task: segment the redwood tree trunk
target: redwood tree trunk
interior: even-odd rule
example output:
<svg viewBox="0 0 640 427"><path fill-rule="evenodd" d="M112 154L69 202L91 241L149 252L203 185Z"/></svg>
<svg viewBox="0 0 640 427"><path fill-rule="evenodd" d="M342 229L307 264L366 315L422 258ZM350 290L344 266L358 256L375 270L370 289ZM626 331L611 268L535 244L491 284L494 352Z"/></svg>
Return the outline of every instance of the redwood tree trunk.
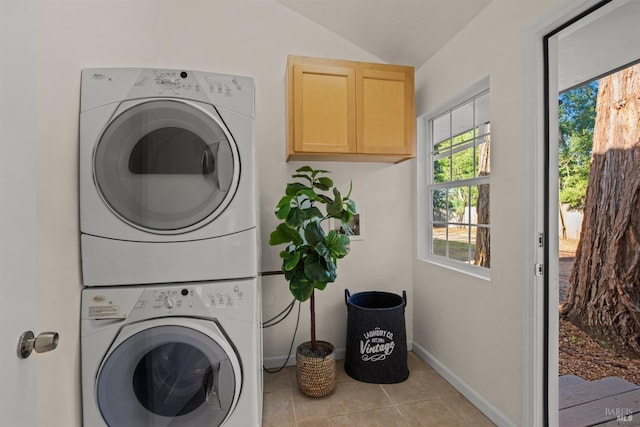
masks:
<svg viewBox="0 0 640 427"><path fill-rule="evenodd" d="M636 65L606 77L600 80L597 100L593 152L581 233L573 269L571 274L567 302L562 306L561 315L596 339L607 343L620 353L640 358L640 134L640 65Z"/></svg>
<svg viewBox="0 0 640 427"><path fill-rule="evenodd" d="M485 227L477 227L476 234L476 243L474 264L480 266L490 268L490 229ZM478 192L476 209L477 215L477 224L490 224L490 184L478 185ZM478 176L486 176L490 174L490 136L487 136L483 144L480 149L478 164ZM489 132L489 125L486 125L486 132Z"/></svg>

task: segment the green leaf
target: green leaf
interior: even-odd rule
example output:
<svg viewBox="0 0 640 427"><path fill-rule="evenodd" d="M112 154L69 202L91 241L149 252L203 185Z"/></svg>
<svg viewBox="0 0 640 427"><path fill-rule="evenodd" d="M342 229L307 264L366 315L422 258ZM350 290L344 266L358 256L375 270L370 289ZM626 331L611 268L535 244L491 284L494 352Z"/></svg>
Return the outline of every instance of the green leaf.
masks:
<svg viewBox="0 0 640 427"><path fill-rule="evenodd" d="M276 212L276 217L281 220L283 220L287 218L290 212L291 208L290 204L286 204L281 206L280 206L278 210Z"/></svg>
<svg viewBox="0 0 640 427"><path fill-rule="evenodd" d="M280 223L276 228L270 235L269 244L272 245L277 245L291 242L295 245L299 245L303 243L302 237L300 235L297 230L289 226L285 223Z"/></svg>
<svg viewBox="0 0 640 427"><path fill-rule="evenodd" d="M330 258L331 254L329 248L323 243L318 243L315 247L315 251L322 257L326 259Z"/></svg>
<svg viewBox="0 0 640 427"><path fill-rule="evenodd" d="M317 169L319 170L313 170L312 173L312 177L315 178L318 174L329 173L331 172L327 170Z"/></svg>
<svg viewBox="0 0 640 427"><path fill-rule="evenodd" d="M292 197L298 195L298 193L302 190L309 189L307 190L312 190L311 188L301 183L297 182L292 182L294 183L289 183L286 185L285 194Z"/></svg>
<svg viewBox="0 0 640 427"><path fill-rule="evenodd" d="M328 216L335 218L339 218L342 210L343 210L343 201L340 193L338 189L334 187L333 190L334 199L327 203L327 212Z"/></svg>
<svg viewBox="0 0 640 427"><path fill-rule="evenodd" d="M314 169L309 166L304 166L297 169L296 168L296 172L306 172L313 173L314 171Z"/></svg>
<svg viewBox="0 0 640 427"><path fill-rule="evenodd" d="M333 201L331 198L325 195L321 194L317 194L316 199L316 200L326 204Z"/></svg>
<svg viewBox="0 0 640 427"><path fill-rule="evenodd" d="M347 246L350 242L349 238L345 235L341 234L338 234L335 230L331 230L328 234L326 238L326 246L328 251L332 258L337 259L342 258L348 254Z"/></svg>
<svg viewBox="0 0 640 427"><path fill-rule="evenodd" d="M319 219L324 217L322 213L317 207L311 206L311 207L304 209L304 213L306 221L307 220L311 220L317 218Z"/></svg>
<svg viewBox="0 0 640 427"><path fill-rule="evenodd" d="M345 199L346 206L346 210L353 215L357 214L356 206L354 201L350 199Z"/></svg>
<svg viewBox="0 0 640 427"><path fill-rule="evenodd" d="M305 226L304 233L305 238L308 243L313 246L320 242L325 242L325 234L319 222L315 221L311 221Z"/></svg>
<svg viewBox="0 0 640 427"><path fill-rule="evenodd" d="M299 196L302 195L306 196L309 200L315 200L317 196L317 194L311 189L309 189L305 188L298 191L297 195Z"/></svg>
<svg viewBox="0 0 640 427"><path fill-rule="evenodd" d="M292 178L302 178L308 180L311 184L313 183L313 179L309 176L304 174L296 174L292 175Z"/></svg>
<svg viewBox="0 0 640 427"><path fill-rule="evenodd" d="M291 293L296 300L303 302L310 298L314 288L313 284L306 282L299 282L292 280L289 287Z"/></svg>
<svg viewBox="0 0 640 427"><path fill-rule="evenodd" d="M297 265L300 260L301 256L300 252L295 251L297 252L293 252L292 256L286 260L283 264L283 270L288 271L290 271L294 269Z"/></svg>
<svg viewBox="0 0 640 427"><path fill-rule="evenodd" d="M315 183L314 186L319 188L322 190L326 191L330 188L333 187L333 181L329 178L325 176L318 178Z"/></svg>
<svg viewBox="0 0 640 427"><path fill-rule="evenodd" d="M324 191L328 191L330 187L320 183L314 183L313 186L318 189Z"/></svg>
<svg viewBox="0 0 640 427"><path fill-rule="evenodd" d="M335 281L337 275L335 263L333 261L327 262L325 259L315 252L311 252L305 257L304 264L304 272L309 281L314 282L326 283Z"/></svg>
<svg viewBox="0 0 640 427"><path fill-rule="evenodd" d="M285 219L287 216L289 212L291 205L292 197L290 196L285 196L281 198L276 207L277 211L276 210L276 215L278 219Z"/></svg>
<svg viewBox="0 0 640 427"><path fill-rule="evenodd" d="M292 200L292 197L290 196L283 196L279 201L276 207L277 208L279 208L286 205L290 205Z"/></svg>
<svg viewBox="0 0 640 427"><path fill-rule="evenodd" d="M324 290L326 288L327 284L328 283L318 282L314 282L313 285L313 287L319 290Z"/></svg>
<svg viewBox="0 0 640 427"><path fill-rule="evenodd" d="M293 207L295 208L291 208L286 218L286 222L289 226L293 227L297 227L301 226L304 222L306 218L305 214L305 210Z"/></svg>

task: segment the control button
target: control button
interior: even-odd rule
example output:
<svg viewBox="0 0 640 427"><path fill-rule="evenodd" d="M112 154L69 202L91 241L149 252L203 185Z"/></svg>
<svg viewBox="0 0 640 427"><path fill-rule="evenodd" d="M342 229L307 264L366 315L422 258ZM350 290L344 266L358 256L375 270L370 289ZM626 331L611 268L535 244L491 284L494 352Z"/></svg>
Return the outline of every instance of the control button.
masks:
<svg viewBox="0 0 640 427"><path fill-rule="evenodd" d="M189 294L188 288L187 290L186 288L181 290L181 295L186 296Z"/></svg>
<svg viewBox="0 0 640 427"><path fill-rule="evenodd" d="M185 77L186 79L188 75L187 72L183 71L180 73L180 77L184 79Z"/></svg>
<svg viewBox="0 0 640 427"><path fill-rule="evenodd" d="M174 308L176 302L174 298L169 296L165 296L164 299L164 304L167 309L171 309Z"/></svg>

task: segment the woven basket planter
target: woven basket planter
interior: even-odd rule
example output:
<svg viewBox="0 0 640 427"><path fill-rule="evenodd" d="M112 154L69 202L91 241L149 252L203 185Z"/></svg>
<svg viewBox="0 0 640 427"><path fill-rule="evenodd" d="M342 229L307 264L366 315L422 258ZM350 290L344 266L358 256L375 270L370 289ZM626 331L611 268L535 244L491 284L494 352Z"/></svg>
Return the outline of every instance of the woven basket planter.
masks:
<svg viewBox="0 0 640 427"><path fill-rule="evenodd" d="M316 341L317 348L324 350L329 355L322 357L316 357L304 354L310 352L311 342L305 342L299 345L296 352L296 364L297 368L296 373L298 386L301 392L310 397L322 397L326 396L332 392L335 386L336 372L336 364L333 344L323 341ZM305 348L310 350L305 352Z"/></svg>

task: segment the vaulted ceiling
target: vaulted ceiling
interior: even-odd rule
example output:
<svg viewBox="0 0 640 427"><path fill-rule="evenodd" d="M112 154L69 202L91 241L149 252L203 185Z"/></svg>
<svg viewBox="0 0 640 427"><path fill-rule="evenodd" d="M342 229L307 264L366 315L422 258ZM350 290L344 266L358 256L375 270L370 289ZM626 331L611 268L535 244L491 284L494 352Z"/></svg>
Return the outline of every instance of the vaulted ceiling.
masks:
<svg viewBox="0 0 640 427"><path fill-rule="evenodd" d="M341 36L386 62L417 67L422 65L491 2L491 0L275 0L284 6L302 15Z"/></svg>

